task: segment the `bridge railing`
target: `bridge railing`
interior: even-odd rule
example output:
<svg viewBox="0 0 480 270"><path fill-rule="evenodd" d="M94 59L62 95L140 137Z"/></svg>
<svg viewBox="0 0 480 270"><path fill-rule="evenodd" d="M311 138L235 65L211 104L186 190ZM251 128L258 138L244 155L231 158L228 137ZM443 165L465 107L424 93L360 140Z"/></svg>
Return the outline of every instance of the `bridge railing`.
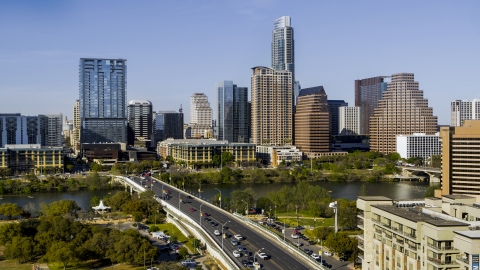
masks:
<svg viewBox="0 0 480 270"><path fill-rule="evenodd" d="M138 189L139 192L143 192L147 190L146 189L140 185L133 181L127 177L121 176L113 176L117 178L118 178L132 186L137 189Z"/></svg>

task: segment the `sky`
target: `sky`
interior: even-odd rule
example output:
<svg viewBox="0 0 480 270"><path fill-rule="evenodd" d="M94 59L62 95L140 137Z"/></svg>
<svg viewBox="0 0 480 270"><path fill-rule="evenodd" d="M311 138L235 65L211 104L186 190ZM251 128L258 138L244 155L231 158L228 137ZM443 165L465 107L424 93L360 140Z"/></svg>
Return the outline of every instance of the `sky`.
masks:
<svg viewBox="0 0 480 270"><path fill-rule="evenodd" d="M153 110L177 110L183 105L185 116L185 122L189 123L190 97L195 92L205 93L208 97L216 119L215 83L224 80L231 80L239 86L250 87L251 67L271 65L271 40L274 20L282 16L291 16L295 42L295 73L303 88L323 85L329 99L343 99L354 106L354 80L403 72L415 72L415 78L441 124L450 124L450 101L457 99L469 100L480 97L479 73L480 69L480 1L407 0L403 1L339 1L221 0L104 1L85 0L79 1L25 0L21 1L0 1L0 113L19 113L29 115L62 113L72 120L73 104L79 96L79 59L83 57L114 58L127 59L127 102L134 99L149 100L153 103Z"/></svg>

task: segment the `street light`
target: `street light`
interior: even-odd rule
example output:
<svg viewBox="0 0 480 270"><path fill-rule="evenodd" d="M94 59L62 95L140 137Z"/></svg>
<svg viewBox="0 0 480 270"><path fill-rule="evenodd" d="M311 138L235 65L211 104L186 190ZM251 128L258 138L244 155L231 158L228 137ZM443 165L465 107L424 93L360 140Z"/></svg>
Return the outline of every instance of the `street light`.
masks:
<svg viewBox="0 0 480 270"><path fill-rule="evenodd" d="M179 190L179 207L178 208L180 212L180 206L181 198L181 194Z"/></svg>
<svg viewBox="0 0 480 270"><path fill-rule="evenodd" d="M221 194L221 190L218 189L218 188L214 188L220 192L219 203L220 201L220 208L222 208L221 203L222 195Z"/></svg>
<svg viewBox="0 0 480 270"><path fill-rule="evenodd" d="M224 228L227 223L231 221L227 221L226 223L222 225L222 237L221 235L222 239L222 252L223 250L223 246L224 232Z"/></svg>
<svg viewBox="0 0 480 270"><path fill-rule="evenodd" d="M255 256L257 256L255 255L260 253L260 251L261 251L265 248L262 248L255 253L254 254L254 262L256 262Z"/></svg>
<svg viewBox="0 0 480 270"><path fill-rule="evenodd" d="M330 202L329 207L332 208L335 214L335 233L339 232L338 231L338 225L337 221L338 213L338 206L337 201L331 203Z"/></svg>
<svg viewBox="0 0 480 270"><path fill-rule="evenodd" d="M201 209L204 203L203 202L200 206L200 223L199 221L200 227L202 226L201 223L202 213Z"/></svg>

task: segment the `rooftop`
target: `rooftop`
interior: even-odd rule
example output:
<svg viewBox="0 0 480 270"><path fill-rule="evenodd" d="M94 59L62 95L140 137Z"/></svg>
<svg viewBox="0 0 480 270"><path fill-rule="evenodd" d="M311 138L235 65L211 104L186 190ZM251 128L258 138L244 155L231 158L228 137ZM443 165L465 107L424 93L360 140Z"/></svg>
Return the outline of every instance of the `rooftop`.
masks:
<svg viewBox="0 0 480 270"><path fill-rule="evenodd" d="M366 201L392 201L392 199L384 196L358 196L358 200L359 199Z"/></svg>
<svg viewBox="0 0 480 270"><path fill-rule="evenodd" d="M466 195L452 194L454 195L444 195L442 196L450 199L473 199L474 197Z"/></svg>
<svg viewBox="0 0 480 270"><path fill-rule="evenodd" d="M464 236L468 238L476 239L480 239L480 231L477 230L473 231L468 230L466 231L454 231L454 233L460 235Z"/></svg>

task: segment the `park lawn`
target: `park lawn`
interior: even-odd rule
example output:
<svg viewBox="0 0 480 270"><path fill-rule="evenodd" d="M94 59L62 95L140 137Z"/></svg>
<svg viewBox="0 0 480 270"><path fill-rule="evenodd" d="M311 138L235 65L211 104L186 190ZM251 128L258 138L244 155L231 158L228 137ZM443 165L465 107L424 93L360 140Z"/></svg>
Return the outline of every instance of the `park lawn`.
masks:
<svg viewBox="0 0 480 270"><path fill-rule="evenodd" d="M33 263L29 263L17 264L18 261L16 260L7 260L3 259L1 260L0 261L0 269L5 270L29 270L33 269L32 264Z"/></svg>
<svg viewBox="0 0 480 270"><path fill-rule="evenodd" d="M312 227L312 229L315 225L317 227L326 226L334 226L334 218L317 218L315 223L314 218L308 218L302 219L304 218L299 218L298 221L299 225L306 227ZM277 221L281 222L286 224L292 227L293 226L297 226L297 218L295 217L292 217L288 218L278 218Z"/></svg>
<svg viewBox="0 0 480 270"><path fill-rule="evenodd" d="M143 266L135 266L124 264L116 264L112 267L111 263L107 260L103 260L105 261L94 261L77 264L78 265L69 264L66 269L86 269L84 270L91 269L97 269L103 267L108 267L108 269L127 270L139 270L144 269ZM48 267L52 270L63 270L63 264L59 263L48 263ZM29 268L30 270L33 268Z"/></svg>

